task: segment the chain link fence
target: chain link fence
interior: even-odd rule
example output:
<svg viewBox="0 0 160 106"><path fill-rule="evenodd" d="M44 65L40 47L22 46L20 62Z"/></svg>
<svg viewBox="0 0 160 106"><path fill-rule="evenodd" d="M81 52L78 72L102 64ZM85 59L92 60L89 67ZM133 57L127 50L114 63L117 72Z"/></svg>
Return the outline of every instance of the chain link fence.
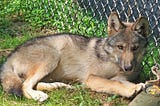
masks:
<svg viewBox="0 0 160 106"><path fill-rule="evenodd" d="M25 21L26 21L30 22L33 26L38 27L42 27L49 28L55 31L56 32L69 32L78 34L82 34L88 36L92 36L103 37L107 35L107 21L108 17L111 12L112 11L117 11L120 17L123 21L135 21L139 16L143 16L147 17L150 23L151 31L151 35L149 38L149 42L148 51L146 55L143 63L142 63L144 67L143 70L149 70L155 64L160 64L160 2L157 0L17 0L16 8L18 8L18 14L23 14ZM10 2L11 8L13 4L14 5L15 2ZM6 11L5 9L2 10ZM16 0L11 0L14 1Z"/></svg>

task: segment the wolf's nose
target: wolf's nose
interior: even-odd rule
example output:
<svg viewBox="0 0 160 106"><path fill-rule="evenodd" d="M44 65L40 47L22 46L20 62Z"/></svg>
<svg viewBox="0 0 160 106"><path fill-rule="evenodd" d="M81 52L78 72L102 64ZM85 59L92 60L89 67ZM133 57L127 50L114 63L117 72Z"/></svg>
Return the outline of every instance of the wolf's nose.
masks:
<svg viewBox="0 0 160 106"><path fill-rule="evenodd" d="M133 67L131 66L133 65L128 65L126 66L125 67L125 71L131 71Z"/></svg>

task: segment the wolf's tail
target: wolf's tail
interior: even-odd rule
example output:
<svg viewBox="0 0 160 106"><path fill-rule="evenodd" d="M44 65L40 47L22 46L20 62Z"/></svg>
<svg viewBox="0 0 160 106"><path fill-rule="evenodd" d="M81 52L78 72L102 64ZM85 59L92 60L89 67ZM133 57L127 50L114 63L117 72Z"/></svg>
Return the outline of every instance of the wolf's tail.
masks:
<svg viewBox="0 0 160 106"><path fill-rule="evenodd" d="M12 68L10 69L7 68L7 69L1 67L0 70L0 81L5 92L6 90L7 93L11 93L14 94L18 96L22 96L23 92L22 94L22 81L18 75L14 72L13 72Z"/></svg>

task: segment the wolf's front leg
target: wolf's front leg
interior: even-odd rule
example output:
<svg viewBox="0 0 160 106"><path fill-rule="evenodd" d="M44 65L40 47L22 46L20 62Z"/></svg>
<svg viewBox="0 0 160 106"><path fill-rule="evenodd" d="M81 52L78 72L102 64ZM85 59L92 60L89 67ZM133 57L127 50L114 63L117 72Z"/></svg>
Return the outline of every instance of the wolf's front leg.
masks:
<svg viewBox="0 0 160 106"><path fill-rule="evenodd" d="M97 91L98 92L105 92L111 94L117 94L125 97L129 97L127 98L131 97L142 89L143 85L144 84L135 84L127 81L123 81L111 80L105 79L94 75L90 75L86 81L87 82L85 82L87 86L93 90Z"/></svg>

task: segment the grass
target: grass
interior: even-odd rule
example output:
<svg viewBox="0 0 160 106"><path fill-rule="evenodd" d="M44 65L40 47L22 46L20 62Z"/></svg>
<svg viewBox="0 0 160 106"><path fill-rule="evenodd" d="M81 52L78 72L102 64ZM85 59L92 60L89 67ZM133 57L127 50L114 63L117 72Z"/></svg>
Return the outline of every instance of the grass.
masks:
<svg viewBox="0 0 160 106"><path fill-rule="evenodd" d="M84 88L78 86L82 86L81 85L76 85L78 84L74 85L76 89L74 90L69 90L64 88L58 89L56 89L51 92L47 92L48 96L49 94L49 99L42 103L29 99L28 99L24 97L17 97L13 95L11 95L4 93L1 86L0 87L0 105L3 106L38 106L101 106L105 103L109 103L113 105L114 106L127 106L128 100L122 99L123 98L119 98L115 95L111 96L109 96L104 93L97 93Z"/></svg>

